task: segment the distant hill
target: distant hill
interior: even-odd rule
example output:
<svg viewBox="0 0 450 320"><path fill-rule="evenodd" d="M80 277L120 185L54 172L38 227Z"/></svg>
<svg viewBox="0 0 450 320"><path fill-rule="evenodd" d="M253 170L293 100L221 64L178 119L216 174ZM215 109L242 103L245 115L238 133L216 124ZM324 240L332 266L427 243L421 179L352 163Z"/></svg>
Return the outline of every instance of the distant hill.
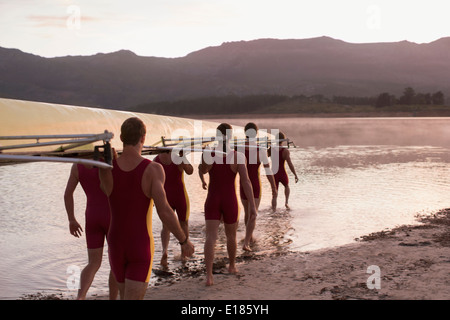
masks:
<svg viewBox="0 0 450 320"><path fill-rule="evenodd" d="M287 95L362 96L374 96L385 91L399 96L405 87L412 87L418 92L430 92L441 91L450 98L450 36L424 45L408 42L354 44L326 37L310 39L292 40L262 39L251 41L231 42L197 51L180 58L143 57L126 50L111 53L88 56L71 56L52 58L45 58L13 49L0 48L0 97L118 109L126 109L141 104L162 101L171 101L205 97L235 95L239 96L267 94Z"/></svg>

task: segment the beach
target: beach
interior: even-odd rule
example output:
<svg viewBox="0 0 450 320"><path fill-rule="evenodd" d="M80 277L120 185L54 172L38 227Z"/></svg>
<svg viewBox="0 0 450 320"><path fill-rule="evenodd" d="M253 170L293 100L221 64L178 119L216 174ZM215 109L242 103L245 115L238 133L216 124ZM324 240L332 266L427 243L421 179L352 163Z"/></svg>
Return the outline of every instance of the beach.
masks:
<svg viewBox="0 0 450 320"><path fill-rule="evenodd" d="M447 178L450 171L449 145L445 138L449 119L284 119L256 119L261 128L279 127L288 132L298 146L291 151L294 165L301 176L299 184L291 184L290 211L279 209L275 214L270 211L271 190L266 180L262 178L263 192L256 228L257 244L254 254L241 251L244 228L243 217L238 232L238 276L228 275L226 268L226 252L223 229L218 241L214 287L206 287L203 257L204 223L203 209L206 195L196 174L185 177L191 199L190 236L197 251L182 270L178 259L179 247L176 241L172 241L168 272L160 270L160 219L154 214L153 232L155 240L155 254L151 279L146 300L214 300L271 299L275 300L368 299L431 299L448 298L449 253L445 243L433 241L443 226L422 222L426 227L404 231L393 229L398 226L416 224L416 214L431 214L449 206L450 183ZM64 164L47 164L30 163L3 167L0 173L5 181L15 181L1 185L2 200L1 250L5 257L0 264L3 299L74 299L77 291L67 288L68 267L77 266L82 269L87 261L85 238L75 239L67 231L67 221L60 195L66 184L70 167ZM109 267L106 249L102 265L88 294L88 299L107 300ZM366 282L372 274L366 272L370 266L378 266L380 271L380 288L369 289ZM85 206L85 195L79 187L76 202L78 216L82 219ZM28 197L18 191L28 189ZM379 231L375 237L364 236Z"/></svg>
<svg viewBox="0 0 450 320"><path fill-rule="evenodd" d="M172 280L166 279L159 284L149 288L145 296L145 300L355 300L433 300L450 299L450 209L443 209L430 217L422 218L419 225L403 226L361 237L355 243L329 249L307 252L281 252L242 261L238 264L239 272L236 276L228 274L224 264L216 269L214 286L206 287L204 273L188 274ZM379 280L375 279L379 273Z"/></svg>
<svg viewBox="0 0 450 320"><path fill-rule="evenodd" d="M202 258L196 263L187 262L186 267L168 272L161 271L158 261L154 261L153 273L157 280L147 290L144 300L155 301L184 300L197 301L282 300L450 300L450 208L440 210L430 215L417 216L418 223L384 230L359 237L353 243L336 247L304 252L293 252L282 248L268 253L245 253L240 249L237 258L238 274L232 275L227 272L226 258L215 260L214 273L214 285L209 287L205 286L205 275ZM59 300L64 298L55 294L47 295L38 293L25 296L24 300ZM88 300L108 300L107 295L95 295L88 296Z"/></svg>

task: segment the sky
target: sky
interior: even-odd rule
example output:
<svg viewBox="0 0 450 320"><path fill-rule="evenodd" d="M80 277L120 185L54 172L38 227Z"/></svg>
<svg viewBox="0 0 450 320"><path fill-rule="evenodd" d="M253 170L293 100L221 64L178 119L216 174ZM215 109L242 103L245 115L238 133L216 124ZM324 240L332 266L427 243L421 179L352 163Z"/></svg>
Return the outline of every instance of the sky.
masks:
<svg viewBox="0 0 450 320"><path fill-rule="evenodd" d="M354 43L409 41L419 43L427 43L450 35L450 24L448 0L285 0L85 0L0 0L0 47L13 48L45 57L107 53L124 49L132 51L141 56L171 57L182 57L194 51L228 42L266 38L289 39L300 39L326 36Z"/></svg>

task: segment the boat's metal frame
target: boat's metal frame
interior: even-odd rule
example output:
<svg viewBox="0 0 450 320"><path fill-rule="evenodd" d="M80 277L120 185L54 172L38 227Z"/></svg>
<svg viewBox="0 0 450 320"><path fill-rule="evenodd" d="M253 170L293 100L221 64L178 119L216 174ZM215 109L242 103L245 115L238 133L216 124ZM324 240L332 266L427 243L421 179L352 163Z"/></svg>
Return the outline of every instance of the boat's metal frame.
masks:
<svg viewBox="0 0 450 320"><path fill-rule="evenodd" d="M57 135L30 135L8 136L0 136L0 140L35 140L35 142L24 143L0 146L0 162L35 162L39 161L52 162L77 163L100 167L101 168L112 168L112 160L113 156L110 142L115 134L106 130L100 134L79 134ZM162 136L160 140L150 146L143 146L142 155L150 155L165 152L176 152L185 155L192 152L213 152L224 153L221 151L205 147L210 144L217 141L216 137L189 138L181 137L175 139ZM250 147L265 149L270 149L272 145L277 145L281 142L287 142L287 149L291 146L296 147L294 143L289 139L279 139L275 140L268 137L251 139L233 139L230 145L234 149ZM60 146L51 151L43 151L15 153L5 152L6 151L39 147L55 146L54 145ZM94 150L73 150L82 146L95 143L96 142L104 142L100 145L94 146ZM250 145L246 144L248 141L257 143L254 145ZM162 147L157 145L162 143ZM47 141L42 142L42 140L51 140ZM102 162L99 158L103 158ZM86 159L89 157L93 159Z"/></svg>
<svg viewBox="0 0 450 320"><path fill-rule="evenodd" d="M0 140L36 140L35 142L15 144L3 146L0 146L0 161L4 163L19 162L55 162L78 163L105 168L112 168L112 153L110 141L114 136L113 133L106 131L100 134L81 134L59 135L31 135L9 136L0 136ZM5 151L41 147L52 146L59 145L59 147L51 151L43 151L15 153L5 153ZM103 145L94 147L92 151L87 150L73 151L69 154L67 151L86 145L92 144L99 141L103 141ZM103 149L103 156L104 161L100 161L100 149ZM90 156L94 159L85 159ZM41 140L51 140L43 142Z"/></svg>

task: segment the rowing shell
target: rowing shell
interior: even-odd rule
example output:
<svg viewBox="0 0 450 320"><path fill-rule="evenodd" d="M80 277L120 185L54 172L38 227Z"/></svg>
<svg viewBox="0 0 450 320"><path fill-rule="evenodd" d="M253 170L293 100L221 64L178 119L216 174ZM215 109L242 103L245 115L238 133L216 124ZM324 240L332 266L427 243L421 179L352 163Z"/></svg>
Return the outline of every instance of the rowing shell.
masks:
<svg viewBox="0 0 450 320"><path fill-rule="evenodd" d="M11 161L48 161L53 162L58 159L62 162L79 162L80 153L84 158L88 153L94 154L94 148L104 146L104 140L98 139L81 143L79 139L94 132L102 132L106 130L117 135L109 140L110 146L120 153L124 145L119 138L121 124L130 117L139 117L146 125L147 129L146 140L156 145L161 143L161 136L170 136L175 132L179 132L179 135L192 136L196 134L208 131L214 134L218 123L177 117L172 117L149 114L75 106L0 98L0 137L6 138L0 141L0 160ZM46 142L41 141L56 136L60 137L67 136L69 140ZM28 141L31 136L39 140L33 143ZM105 166L97 161L96 166ZM29 159L25 156L34 156ZM7 139L11 136L15 139Z"/></svg>
<svg viewBox="0 0 450 320"><path fill-rule="evenodd" d="M130 117L139 117L147 126L146 140L155 148L146 150L147 154L155 154L161 152L165 148L171 148L171 146L165 145L161 137L168 136L185 136L190 137L191 152L205 151L201 148L215 140L211 138L205 138L215 135L218 122L202 121L192 119L113 110L37 102L0 98L0 137L23 137L43 140L56 135L60 137L67 136L72 136L68 141L46 142L38 141L34 143L24 142L15 142L9 139L0 140L0 160L8 158L11 162L15 156L16 161L53 161L78 163L87 161L79 157L94 153L94 149L104 146L107 141L108 148L112 148L119 154L124 146L118 137L122 123ZM87 141L80 140L85 136L93 132L105 132L116 133L117 137L108 139L98 138ZM233 131L235 141L242 141L246 138L242 127L234 127ZM181 146L173 143L177 139L165 139L172 141L172 150ZM267 141L271 135L266 133L261 137ZM103 162L95 161L96 166L105 166ZM10 150L20 150L21 155ZM164 146L158 146L161 142Z"/></svg>
<svg viewBox="0 0 450 320"><path fill-rule="evenodd" d="M81 135L107 131L113 133L114 137L111 141L111 147L120 152L123 147L120 138L120 129L123 122L130 117L139 117L146 125L147 131L145 140L147 144L159 144L162 136L171 137L175 134L179 136L197 137L202 136L214 136L219 123L208 121L200 121L193 119L114 110L37 102L0 98L0 136L43 135ZM50 147L42 146L38 151L55 151ZM1 141L2 146L13 144L8 141ZM92 150L92 146L87 145L83 148Z"/></svg>

